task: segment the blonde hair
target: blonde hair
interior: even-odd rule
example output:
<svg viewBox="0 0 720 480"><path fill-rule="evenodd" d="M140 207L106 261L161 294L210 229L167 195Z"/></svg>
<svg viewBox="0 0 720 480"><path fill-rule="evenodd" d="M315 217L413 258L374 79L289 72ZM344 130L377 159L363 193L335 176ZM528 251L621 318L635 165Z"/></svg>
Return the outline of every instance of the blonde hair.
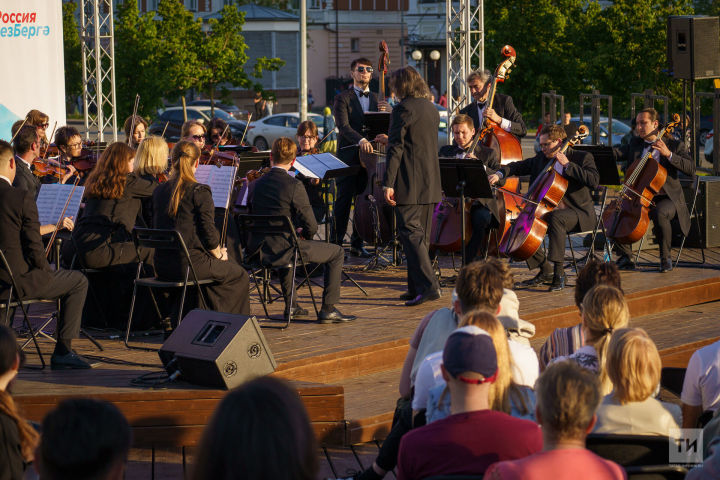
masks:
<svg viewBox="0 0 720 480"><path fill-rule="evenodd" d="M641 401L645 400L654 393L660 381L662 364L660 356L655 344L642 328L624 328L614 332L609 343L606 365L608 374L614 388L613 396L622 404Z"/></svg>
<svg viewBox="0 0 720 480"><path fill-rule="evenodd" d="M193 168L200 157L200 148L191 141L181 140L173 147L171 155L172 161L172 168L170 177L170 181L174 183L173 191L168 208L168 214L172 217L176 216L180 202L189 186L198 182L195 179Z"/></svg>
<svg viewBox="0 0 720 480"><path fill-rule="evenodd" d="M587 329L588 333L585 343L594 346L597 353L599 374L603 396L611 391L612 385L607 376L606 362L608 346L612 334L615 329L627 327L629 320L629 310L622 292L618 289L609 285L599 284L590 289L585 296L582 303L582 324Z"/></svg>
<svg viewBox="0 0 720 480"><path fill-rule="evenodd" d="M185 138L189 136L189 131L191 127L196 126L200 127L203 131L203 135L207 134L207 129L205 125L201 122L197 120L188 120L182 124L181 131L181 138Z"/></svg>
<svg viewBox="0 0 720 480"><path fill-rule="evenodd" d="M134 171L139 175L156 175L165 171L168 165L168 157L169 151L168 146L165 140L158 136L149 136L142 140L137 149L134 162Z"/></svg>

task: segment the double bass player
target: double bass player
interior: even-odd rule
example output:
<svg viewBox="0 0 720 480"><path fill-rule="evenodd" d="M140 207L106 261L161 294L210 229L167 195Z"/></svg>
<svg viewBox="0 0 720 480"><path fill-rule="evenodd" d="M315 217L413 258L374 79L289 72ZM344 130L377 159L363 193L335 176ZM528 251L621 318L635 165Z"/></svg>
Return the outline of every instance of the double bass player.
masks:
<svg viewBox="0 0 720 480"><path fill-rule="evenodd" d="M474 100L459 112L471 116L476 130L483 124L482 120L486 117L496 123L504 130L520 138L525 136L527 132L525 124L521 114L514 105L512 98L508 95L497 93L491 107L487 103L490 91L492 73L487 70L484 71L475 71L469 74L466 81Z"/></svg>

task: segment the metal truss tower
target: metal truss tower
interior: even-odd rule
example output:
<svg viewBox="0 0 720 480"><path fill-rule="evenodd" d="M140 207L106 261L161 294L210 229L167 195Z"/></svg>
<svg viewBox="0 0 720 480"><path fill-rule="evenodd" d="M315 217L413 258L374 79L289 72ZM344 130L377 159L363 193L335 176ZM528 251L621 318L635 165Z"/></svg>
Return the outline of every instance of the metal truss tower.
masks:
<svg viewBox="0 0 720 480"><path fill-rule="evenodd" d="M450 118L472 100L466 82L467 75L475 69L484 70L484 35L483 0L446 0L446 55L447 75L446 82L448 94L448 112ZM452 141L450 122L448 120L448 142Z"/></svg>
<svg viewBox="0 0 720 480"><path fill-rule="evenodd" d="M97 131L97 141L104 142L104 130L111 127L113 140L117 142L117 128L115 82L114 49L113 0L81 0L81 31L83 74L83 101L86 136L89 140L91 130Z"/></svg>

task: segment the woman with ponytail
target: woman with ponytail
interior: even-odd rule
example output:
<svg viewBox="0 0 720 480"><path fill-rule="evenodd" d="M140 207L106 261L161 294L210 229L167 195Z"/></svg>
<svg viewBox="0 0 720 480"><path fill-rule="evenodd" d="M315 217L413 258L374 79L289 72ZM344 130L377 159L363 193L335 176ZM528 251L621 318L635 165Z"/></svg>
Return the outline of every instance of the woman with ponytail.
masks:
<svg viewBox="0 0 720 480"><path fill-rule="evenodd" d="M31 425L21 417L12 398L8 392L8 386L17 374L20 362L20 357L14 332L7 327L0 325L0 478L14 480L23 478L25 466L33 460L34 451L39 439L39 435Z"/></svg>
<svg viewBox="0 0 720 480"><path fill-rule="evenodd" d="M220 235L215 226L214 219L215 211L210 187L196 182L195 173L199 163L200 148L192 142L182 139L174 147L171 153L171 168L169 180L158 187L153 195L154 228L175 230L180 233L187 247L191 261L199 278L216 280L215 284L203 287L210 309L228 313L249 315L249 282L247 272L237 264L228 260L227 249L220 244ZM179 258L175 252L157 250L155 254L155 267L159 278L176 281L184 279L187 266L183 258Z"/></svg>

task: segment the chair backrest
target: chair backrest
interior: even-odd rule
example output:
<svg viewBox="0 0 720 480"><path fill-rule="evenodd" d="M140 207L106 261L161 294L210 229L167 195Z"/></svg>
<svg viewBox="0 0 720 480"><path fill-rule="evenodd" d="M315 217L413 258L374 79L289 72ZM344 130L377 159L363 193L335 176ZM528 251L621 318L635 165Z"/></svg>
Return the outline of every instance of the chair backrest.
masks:
<svg viewBox="0 0 720 480"><path fill-rule="evenodd" d="M626 467L625 469L628 476L628 480L682 480L686 477L688 470L682 466L676 465L652 465L650 466L644 466Z"/></svg>
<svg viewBox="0 0 720 480"><path fill-rule="evenodd" d="M606 459L611 460L624 467L629 466L658 465L666 465L669 460L668 456L670 440L667 436L608 434L589 434L586 439L586 445L589 450Z"/></svg>
<svg viewBox="0 0 720 480"><path fill-rule="evenodd" d="M240 229L251 235L256 235L261 237L272 236L290 236L295 246L298 240L295 228L291 219L285 215L268 215L246 214L241 214L237 216L238 225Z"/></svg>

